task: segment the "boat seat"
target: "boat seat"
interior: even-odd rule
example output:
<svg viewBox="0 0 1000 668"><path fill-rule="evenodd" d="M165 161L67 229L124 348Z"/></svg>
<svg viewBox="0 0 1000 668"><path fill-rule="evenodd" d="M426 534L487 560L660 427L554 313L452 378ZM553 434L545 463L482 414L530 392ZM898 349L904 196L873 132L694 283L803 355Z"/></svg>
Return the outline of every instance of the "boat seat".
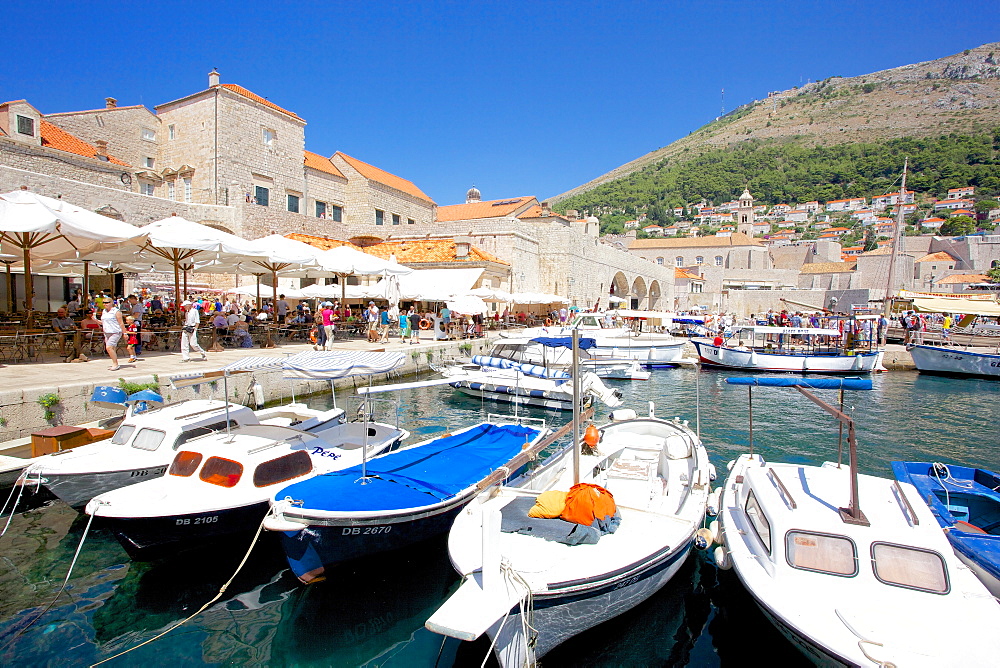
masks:
<svg viewBox="0 0 1000 668"><path fill-rule="evenodd" d="M964 521L956 521L954 524L954 528L966 533L983 534L988 534L988 531Z"/></svg>
<svg viewBox="0 0 1000 668"><path fill-rule="evenodd" d="M279 416L266 419L261 421L260 424L275 426L282 426L287 427L292 425L295 421L293 418L287 417L283 417Z"/></svg>

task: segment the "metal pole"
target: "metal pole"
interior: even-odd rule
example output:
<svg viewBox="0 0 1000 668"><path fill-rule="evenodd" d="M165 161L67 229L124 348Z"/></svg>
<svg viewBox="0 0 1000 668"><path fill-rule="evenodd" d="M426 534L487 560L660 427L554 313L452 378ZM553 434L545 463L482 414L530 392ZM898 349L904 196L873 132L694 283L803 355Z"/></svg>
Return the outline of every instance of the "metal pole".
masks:
<svg viewBox="0 0 1000 668"><path fill-rule="evenodd" d="M838 468L840 468L842 464L843 427L843 422L838 421L839 430L838 437ZM844 391L841 387L839 394L840 411L843 412L844 404Z"/></svg>
<svg viewBox="0 0 1000 668"><path fill-rule="evenodd" d="M578 355L579 351L579 331L575 326L572 332L572 352L573 356L572 365L573 400L573 475L574 485L580 482L581 455L580 450L580 415L581 389Z"/></svg>
<svg viewBox="0 0 1000 668"><path fill-rule="evenodd" d="M231 439L230 406L229 402L228 383L229 371L225 370L223 378L224 382L224 394L227 436Z"/></svg>
<svg viewBox="0 0 1000 668"><path fill-rule="evenodd" d="M748 386L748 396L749 418L749 435L750 455L752 458L754 449L753 430L753 417L752 394L752 386Z"/></svg>
<svg viewBox="0 0 1000 668"><path fill-rule="evenodd" d="M887 319L890 314L892 305L895 277L895 267L898 250L900 233L903 228L903 200L905 199L906 179L908 160L904 158L904 167L899 195L896 220L893 229L891 244L890 263L888 273L888 282L884 305L884 315Z"/></svg>
<svg viewBox="0 0 1000 668"><path fill-rule="evenodd" d="M23 255L25 282L26 329L31 329L33 326L33 286L31 274L30 251L27 235L24 235Z"/></svg>

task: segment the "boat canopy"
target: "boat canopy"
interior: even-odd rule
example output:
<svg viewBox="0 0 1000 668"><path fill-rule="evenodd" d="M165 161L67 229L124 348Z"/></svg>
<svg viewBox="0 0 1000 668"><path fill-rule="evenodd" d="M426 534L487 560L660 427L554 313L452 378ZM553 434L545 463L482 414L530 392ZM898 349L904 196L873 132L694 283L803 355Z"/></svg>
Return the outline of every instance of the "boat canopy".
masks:
<svg viewBox="0 0 1000 668"><path fill-rule="evenodd" d="M1000 303L992 301L941 297L933 298L913 298L913 306L915 310L923 312L950 313L960 313L968 315L989 316L1000 316Z"/></svg>
<svg viewBox="0 0 1000 668"><path fill-rule="evenodd" d="M773 377L728 377L725 382L736 385L763 386L792 387L806 387L816 389L872 390L873 385L871 379L863 379L858 377L838 378L799 378Z"/></svg>
<svg viewBox="0 0 1000 668"><path fill-rule="evenodd" d="M483 423L460 433L439 438L424 445L405 449L372 459L366 463L368 477L362 482L363 471L360 465L315 477L286 487L275 498L289 497L303 500L306 509L334 512L370 512L415 509L438 503L477 483L520 453L525 444L538 436L540 430L524 426Z"/></svg>
<svg viewBox="0 0 1000 668"><path fill-rule="evenodd" d="M806 335L841 336L841 332L837 329L821 328L787 327L769 326L744 326L739 329L746 331L751 331L755 334L775 334Z"/></svg>
<svg viewBox="0 0 1000 668"><path fill-rule="evenodd" d="M572 349L572 337L537 337L530 340L547 347L562 347ZM581 337L579 340L579 349L584 350L588 350L596 346L596 339L588 337Z"/></svg>

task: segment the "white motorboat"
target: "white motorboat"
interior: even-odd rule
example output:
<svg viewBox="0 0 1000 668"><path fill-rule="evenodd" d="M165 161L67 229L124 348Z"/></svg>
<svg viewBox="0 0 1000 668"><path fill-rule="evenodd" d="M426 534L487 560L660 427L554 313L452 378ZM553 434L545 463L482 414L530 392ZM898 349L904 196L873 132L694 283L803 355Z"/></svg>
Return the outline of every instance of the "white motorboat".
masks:
<svg viewBox="0 0 1000 668"><path fill-rule="evenodd" d="M925 373L964 376L973 376L1000 379L1000 347L964 347L944 345L935 345L920 343L909 343L906 347L918 370Z"/></svg>
<svg viewBox="0 0 1000 668"><path fill-rule="evenodd" d="M365 421L340 423L323 430L322 438L295 428L270 424L239 425L228 432L220 431L188 441L175 453L166 475L95 496L86 506L86 512L102 520L133 559L148 559L186 547L201 545L207 541L252 532L259 526L268 509L268 501L273 493L290 482L356 465L366 458L397 448L410 433L391 425Z"/></svg>
<svg viewBox="0 0 1000 668"><path fill-rule="evenodd" d="M645 332L636 332L626 327L609 326L601 313L588 313L578 313L570 324L530 328L519 330L512 330L509 336L516 337L569 337L574 330L580 331L581 336L595 339L596 345L590 352L593 356L601 358L626 358L635 360L647 367L673 367L681 361L687 341L668 334ZM502 332L501 336L508 336Z"/></svg>
<svg viewBox="0 0 1000 668"><path fill-rule="evenodd" d="M842 344L843 335L839 329L829 328L758 326L746 326L739 329L728 341L700 339L691 339L704 366L757 371L833 374L860 374L881 370L884 351L871 340L852 339L851 345Z"/></svg>
<svg viewBox="0 0 1000 668"><path fill-rule="evenodd" d="M957 558L929 508L912 485L858 473L853 423L841 413L799 386L801 392L846 424L851 456L850 467L832 463L815 466L767 462L758 454L744 454L732 463L722 492L716 563L723 568L732 568L765 615L805 656L818 665L890 666L992 665L1000 653L1000 639L994 634L1000 620L1000 607L970 569ZM745 384L766 384L778 380L805 387L839 387L835 379L740 379ZM976 642L956 641L956 629ZM845 386L871 382L845 378Z"/></svg>
<svg viewBox="0 0 1000 668"><path fill-rule="evenodd" d="M449 551L454 568L467 579L425 625L432 631L469 641L488 633L501 667L531 665L558 644L636 606L664 586L687 559L695 533L702 524L714 471L699 437L683 423L639 416L629 409L613 412L617 419L597 430L601 438L595 454L580 454L581 482L596 484L612 494L621 520L615 531L596 538L598 531L559 519L537 519L527 515L541 493L550 490L569 490L573 484L572 445L547 460L541 468L500 488L485 490L456 518L449 537ZM591 533L591 544L572 544L584 533Z"/></svg>
<svg viewBox="0 0 1000 668"><path fill-rule="evenodd" d="M573 385L571 373L557 369L550 369L528 363L518 363L508 359L475 356L471 365L451 365L438 368L450 385L461 393L477 398L524 406L530 406L555 410L571 410L573 403ZM612 408L621 405L621 392L605 385L597 375L591 372L581 372L581 391L587 406L596 398Z"/></svg>
<svg viewBox="0 0 1000 668"><path fill-rule="evenodd" d="M495 342L486 356L494 358L510 359L516 362L525 362L535 365L565 370L571 366L572 360L567 337L565 343L559 343L560 338L541 337L535 338L506 336ZM599 378L633 380L648 380L652 373L643 367L638 360L626 357L621 358L598 356L589 353L596 345L593 339L581 339L580 348L582 352L579 362L581 369L595 373Z"/></svg>

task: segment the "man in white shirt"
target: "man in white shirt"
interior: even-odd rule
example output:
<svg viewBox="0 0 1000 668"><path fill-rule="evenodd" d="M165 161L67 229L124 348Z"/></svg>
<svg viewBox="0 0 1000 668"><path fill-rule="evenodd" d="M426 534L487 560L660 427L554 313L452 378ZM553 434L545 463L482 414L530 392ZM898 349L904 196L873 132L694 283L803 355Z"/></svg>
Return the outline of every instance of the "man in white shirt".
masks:
<svg viewBox="0 0 1000 668"><path fill-rule="evenodd" d="M186 312L183 329L181 335L181 350L182 358L181 362L190 362L190 349L201 353L203 361L207 359L207 355L204 349L198 344L197 337L197 329L200 324L200 314L198 308L191 301L184 301L180 307Z"/></svg>

